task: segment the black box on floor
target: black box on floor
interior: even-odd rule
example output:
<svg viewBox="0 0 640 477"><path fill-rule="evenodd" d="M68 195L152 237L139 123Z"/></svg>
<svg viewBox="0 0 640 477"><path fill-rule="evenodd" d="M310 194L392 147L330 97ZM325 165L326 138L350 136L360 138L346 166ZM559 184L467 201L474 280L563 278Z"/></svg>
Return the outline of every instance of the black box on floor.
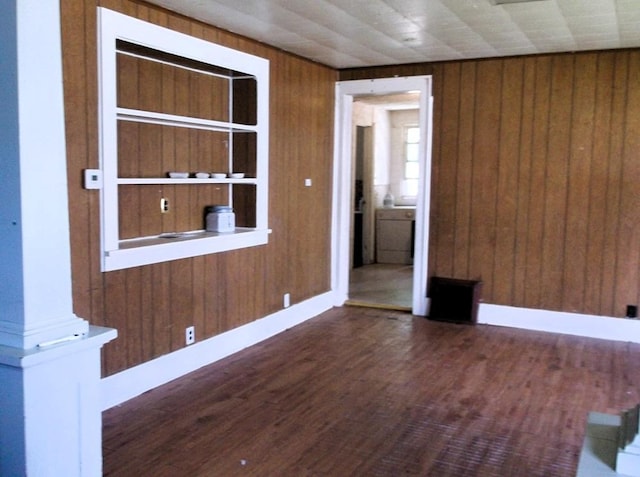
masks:
<svg viewBox="0 0 640 477"><path fill-rule="evenodd" d="M477 317L482 285L482 281L467 280L439 277L432 277L430 285L429 296L431 300L429 318L433 320L460 323L475 324L477 321Z"/></svg>

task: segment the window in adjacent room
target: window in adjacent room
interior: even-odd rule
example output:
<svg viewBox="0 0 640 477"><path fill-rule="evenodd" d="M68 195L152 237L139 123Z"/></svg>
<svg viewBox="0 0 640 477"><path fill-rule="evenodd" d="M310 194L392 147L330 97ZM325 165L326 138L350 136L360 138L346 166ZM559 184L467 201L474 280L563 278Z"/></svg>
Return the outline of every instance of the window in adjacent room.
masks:
<svg viewBox="0 0 640 477"><path fill-rule="evenodd" d="M408 197L416 197L418 190L419 168L419 152L420 130L419 126L406 126L404 132L404 176L405 186L404 191Z"/></svg>

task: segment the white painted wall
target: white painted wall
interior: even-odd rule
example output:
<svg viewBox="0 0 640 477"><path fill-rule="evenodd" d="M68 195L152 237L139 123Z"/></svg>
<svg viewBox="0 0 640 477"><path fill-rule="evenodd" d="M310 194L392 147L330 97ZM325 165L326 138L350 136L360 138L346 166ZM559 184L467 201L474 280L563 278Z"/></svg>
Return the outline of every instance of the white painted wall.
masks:
<svg viewBox="0 0 640 477"><path fill-rule="evenodd" d="M373 184L374 196L373 201L376 208L382 207L385 195L390 192L391 176L391 169L390 122L389 113L385 109L378 107L374 107L374 149Z"/></svg>

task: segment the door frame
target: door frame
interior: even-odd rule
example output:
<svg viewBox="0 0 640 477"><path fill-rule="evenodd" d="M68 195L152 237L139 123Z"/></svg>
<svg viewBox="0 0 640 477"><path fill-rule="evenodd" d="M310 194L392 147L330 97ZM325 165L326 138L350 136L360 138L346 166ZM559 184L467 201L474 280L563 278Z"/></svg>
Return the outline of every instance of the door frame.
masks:
<svg viewBox="0 0 640 477"><path fill-rule="evenodd" d="M428 248L430 205L432 130L432 76L413 76L336 82L335 94L334 164L333 168L331 284L336 306L342 306L348 299L349 285L351 241L350 234L354 206L353 201L353 144L352 107L354 97L373 94L385 95L410 91L420 91L419 120L420 132L419 169L420 173L416 209L415 243L412 300L412 314L426 317L428 310L428 300L426 295L428 274Z"/></svg>
<svg viewBox="0 0 640 477"><path fill-rule="evenodd" d="M373 263L375 256L375 217L373 185L374 173L374 158L372 157L374 146L374 129L373 125L361 126L355 126L356 133L361 127L363 132L363 143L362 145L363 165L361 173L363 177L363 190L364 210L362 210L362 225L363 265L367 265ZM357 157L357 140L355 146L355 154ZM357 164L353 170L357 173ZM358 204L354 203L354 211ZM353 235L354 227L351 227Z"/></svg>

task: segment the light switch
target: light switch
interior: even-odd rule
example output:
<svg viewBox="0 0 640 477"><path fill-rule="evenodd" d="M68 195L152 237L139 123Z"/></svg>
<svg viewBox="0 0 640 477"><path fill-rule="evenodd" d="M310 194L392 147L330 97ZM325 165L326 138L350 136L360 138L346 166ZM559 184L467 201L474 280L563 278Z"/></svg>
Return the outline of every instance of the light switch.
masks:
<svg viewBox="0 0 640 477"><path fill-rule="evenodd" d="M99 169L84 169L84 185L85 189L101 189L103 184L103 180L102 171Z"/></svg>
<svg viewBox="0 0 640 477"><path fill-rule="evenodd" d="M311 187L312 185L312 179L310 178L306 178L305 181L305 186L307 187Z"/></svg>

